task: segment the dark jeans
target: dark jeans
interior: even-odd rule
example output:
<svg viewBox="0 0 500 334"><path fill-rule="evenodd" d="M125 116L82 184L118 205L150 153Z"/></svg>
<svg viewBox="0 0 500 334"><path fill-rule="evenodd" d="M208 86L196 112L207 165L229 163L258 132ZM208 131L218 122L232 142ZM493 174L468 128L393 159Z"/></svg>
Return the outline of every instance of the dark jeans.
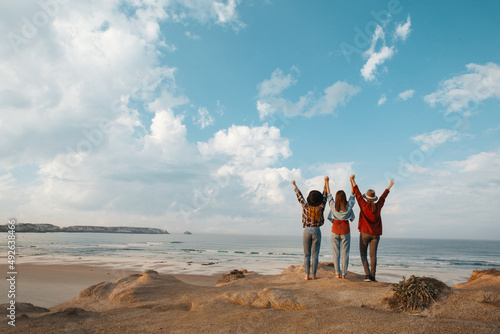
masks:
<svg viewBox="0 0 500 334"><path fill-rule="evenodd" d="M375 276L376 271L377 257L377 250L380 239L380 236L377 236L364 233L360 233L359 243L360 251L360 255L363 266L364 267L365 275ZM367 253L368 245L370 248L370 256L371 268L369 265L367 258Z"/></svg>

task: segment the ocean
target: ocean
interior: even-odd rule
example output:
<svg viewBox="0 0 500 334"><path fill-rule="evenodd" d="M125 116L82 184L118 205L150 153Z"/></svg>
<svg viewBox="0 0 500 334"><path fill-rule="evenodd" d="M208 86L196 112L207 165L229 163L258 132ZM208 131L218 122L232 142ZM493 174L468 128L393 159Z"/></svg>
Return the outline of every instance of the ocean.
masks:
<svg viewBox="0 0 500 334"><path fill-rule="evenodd" d="M290 236L235 235L211 234L164 234L160 235L136 234L80 233L16 233L16 250L17 270L22 273L22 263L45 264L74 264L100 266L110 268L119 276L121 270L143 270L152 269L165 274L185 274L208 275L226 273L234 269L245 269L262 274L278 274L291 265L303 265L302 235ZM435 277L450 285L467 281L473 270L500 269L500 241L469 240L404 239L382 237L379 245L378 256L377 277L378 281L395 282L411 275ZM360 274L364 274L359 255L358 237L352 237L351 244L349 271ZM332 262L332 252L330 235L323 236L320 254L320 262ZM1 249L7 249L7 237L0 239ZM7 262L7 250L1 255L2 261Z"/></svg>

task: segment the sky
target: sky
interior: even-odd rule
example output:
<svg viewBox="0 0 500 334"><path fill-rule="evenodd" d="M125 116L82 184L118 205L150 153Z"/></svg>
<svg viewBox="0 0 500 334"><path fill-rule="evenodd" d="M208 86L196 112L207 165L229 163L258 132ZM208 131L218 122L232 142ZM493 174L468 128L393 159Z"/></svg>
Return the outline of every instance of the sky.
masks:
<svg viewBox="0 0 500 334"><path fill-rule="evenodd" d="M354 173L362 193L371 187L380 195L393 177L396 181L382 211L384 237L500 240L500 226L497 212L500 195L500 26L498 1L412 1L160 0L111 0L107 1L29 0L0 3L0 207L4 222L13 217L24 223L49 223L61 226L92 225L158 227L173 232L284 235L301 235L301 209L290 182L294 179L305 197L310 190L322 190L324 176L329 175L332 192L343 189L349 194L349 176ZM357 221L350 224L353 234L357 233ZM328 235L330 222L326 222L322 232Z"/></svg>

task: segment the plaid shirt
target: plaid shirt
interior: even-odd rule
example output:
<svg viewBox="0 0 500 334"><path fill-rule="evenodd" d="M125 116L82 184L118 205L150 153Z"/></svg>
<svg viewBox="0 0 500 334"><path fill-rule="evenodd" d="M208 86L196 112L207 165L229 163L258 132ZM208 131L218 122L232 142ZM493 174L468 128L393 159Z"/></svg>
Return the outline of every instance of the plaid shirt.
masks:
<svg viewBox="0 0 500 334"><path fill-rule="evenodd" d="M323 214L327 200L327 196L326 185L324 186L323 195L323 200L319 207L320 207L321 213L321 217L320 221L313 221L308 215L308 210L309 206L307 202L298 188L294 188L299 202L302 206L303 210L302 211L302 219L303 227L319 227L323 225L324 223L324 219Z"/></svg>

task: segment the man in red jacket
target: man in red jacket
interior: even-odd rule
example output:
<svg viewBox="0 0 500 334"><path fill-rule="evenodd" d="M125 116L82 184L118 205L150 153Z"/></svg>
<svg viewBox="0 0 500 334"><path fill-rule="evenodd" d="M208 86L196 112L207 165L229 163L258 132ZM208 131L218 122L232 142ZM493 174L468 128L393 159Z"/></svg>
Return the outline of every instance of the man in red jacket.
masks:
<svg viewBox="0 0 500 334"><path fill-rule="evenodd" d="M375 194L375 190L369 189L365 194L361 195L358 187L355 182L355 175L351 175L350 179L360 210L358 228L360 232L360 239L359 243L360 247L360 255L365 273L365 281L369 281L376 282L375 275L376 274L377 250L379 241L382 234L382 227L381 210L385 202L385 200L390 190L394 183L394 179L391 180L389 186L380 197L380 200ZM370 259L371 265L370 267L367 258L367 252L369 246L370 248Z"/></svg>

